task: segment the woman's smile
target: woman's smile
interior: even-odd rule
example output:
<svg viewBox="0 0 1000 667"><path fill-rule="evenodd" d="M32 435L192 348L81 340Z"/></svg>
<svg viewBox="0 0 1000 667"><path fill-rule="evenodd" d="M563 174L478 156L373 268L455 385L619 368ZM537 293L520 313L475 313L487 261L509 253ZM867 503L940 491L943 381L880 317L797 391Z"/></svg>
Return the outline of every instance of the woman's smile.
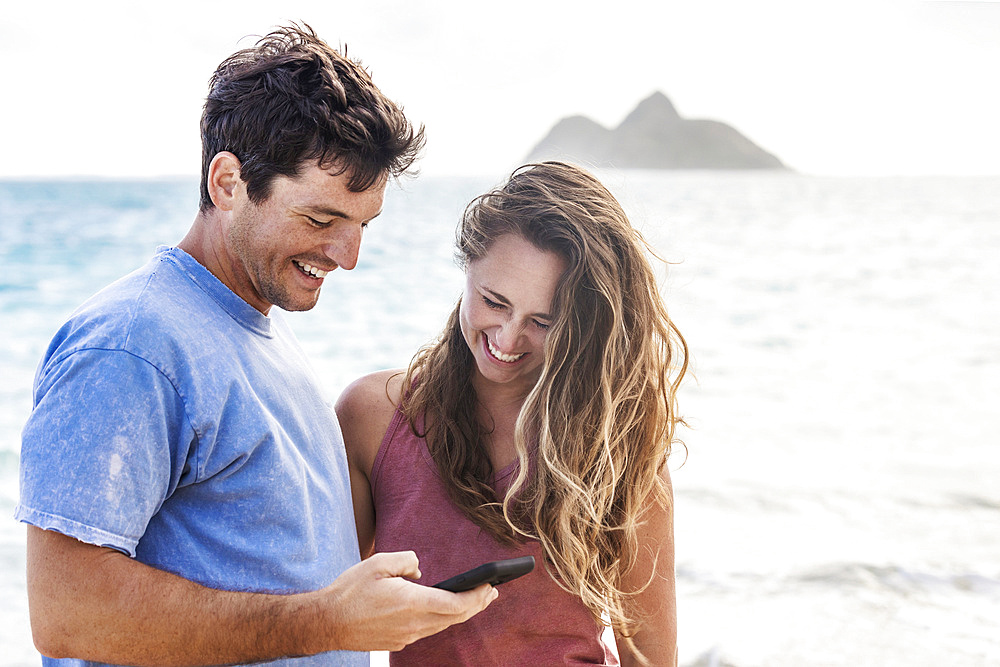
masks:
<svg viewBox="0 0 1000 667"><path fill-rule="evenodd" d="M526 357L529 353L511 354L505 354L495 347L487 334L482 333L482 337L488 354L498 361L511 366Z"/></svg>

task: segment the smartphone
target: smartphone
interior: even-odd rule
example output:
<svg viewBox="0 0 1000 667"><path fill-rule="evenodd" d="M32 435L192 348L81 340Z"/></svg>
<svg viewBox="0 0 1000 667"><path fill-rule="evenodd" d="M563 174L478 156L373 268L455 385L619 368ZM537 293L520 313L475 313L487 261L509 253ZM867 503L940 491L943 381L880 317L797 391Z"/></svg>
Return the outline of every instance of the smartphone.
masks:
<svg viewBox="0 0 1000 667"><path fill-rule="evenodd" d="M535 565L535 559L531 556L489 562L438 583L434 587L454 592L460 592L472 589L483 583L488 583L495 586L519 577L532 571Z"/></svg>

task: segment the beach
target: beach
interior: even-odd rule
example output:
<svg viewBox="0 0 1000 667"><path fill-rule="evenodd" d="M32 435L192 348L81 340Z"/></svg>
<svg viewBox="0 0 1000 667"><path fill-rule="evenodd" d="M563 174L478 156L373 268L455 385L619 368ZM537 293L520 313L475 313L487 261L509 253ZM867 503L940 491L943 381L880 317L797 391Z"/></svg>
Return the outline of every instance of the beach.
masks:
<svg viewBox="0 0 1000 667"><path fill-rule="evenodd" d="M964 177L848 178L777 172L688 172L600 171L662 259L663 299L691 349L693 374L680 391L681 410L687 422L670 463L675 489L680 664L684 665L975 667L1000 664L1000 449L998 445L1000 377L1000 179ZM0 667L39 664L28 630L24 572L24 527L13 522L20 430L31 409L31 379L50 337L72 309L104 285L144 263L159 244L176 244L189 226L197 206L197 181L0 181L0 326L6 335L0 358L0 494L0 596ZM435 336L461 291L462 275L452 260L453 227L468 200L504 178L500 175L420 178L389 187L384 212L367 230L357 270L330 275L314 311L286 315L332 398L364 372L405 365L416 350Z"/></svg>

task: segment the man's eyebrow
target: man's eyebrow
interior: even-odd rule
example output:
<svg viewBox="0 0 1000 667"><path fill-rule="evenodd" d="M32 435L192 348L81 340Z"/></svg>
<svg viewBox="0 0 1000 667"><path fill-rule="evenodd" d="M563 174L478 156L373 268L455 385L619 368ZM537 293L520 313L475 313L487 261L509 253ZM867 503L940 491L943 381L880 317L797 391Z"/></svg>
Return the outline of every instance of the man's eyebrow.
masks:
<svg viewBox="0 0 1000 667"><path fill-rule="evenodd" d="M308 211L319 215L334 218L339 218L347 220L351 219L351 216L337 209L321 205L306 205L302 208ZM375 219L384 212L380 210L376 214L369 219L369 221Z"/></svg>
<svg viewBox="0 0 1000 667"><path fill-rule="evenodd" d="M501 294L487 287L483 286L483 289L488 292L495 301L504 305L509 306L511 305L508 299ZM553 316L547 313L535 313L530 316L539 319L552 320Z"/></svg>

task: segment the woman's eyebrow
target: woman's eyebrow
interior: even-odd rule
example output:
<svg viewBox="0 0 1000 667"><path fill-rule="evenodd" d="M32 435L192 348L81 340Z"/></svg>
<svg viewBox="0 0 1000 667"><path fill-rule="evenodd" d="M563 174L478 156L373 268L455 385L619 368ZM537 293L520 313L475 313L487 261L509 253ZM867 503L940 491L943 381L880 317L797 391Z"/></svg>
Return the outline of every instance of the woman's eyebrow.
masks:
<svg viewBox="0 0 1000 667"><path fill-rule="evenodd" d="M495 301L504 305L509 306L511 305L510 301L500 293L496 292L489 287L483 286L483 290L487 291ZM535 313L530 316L539 319L551 320L553 319L552 315L545 313Z"/></svg>

